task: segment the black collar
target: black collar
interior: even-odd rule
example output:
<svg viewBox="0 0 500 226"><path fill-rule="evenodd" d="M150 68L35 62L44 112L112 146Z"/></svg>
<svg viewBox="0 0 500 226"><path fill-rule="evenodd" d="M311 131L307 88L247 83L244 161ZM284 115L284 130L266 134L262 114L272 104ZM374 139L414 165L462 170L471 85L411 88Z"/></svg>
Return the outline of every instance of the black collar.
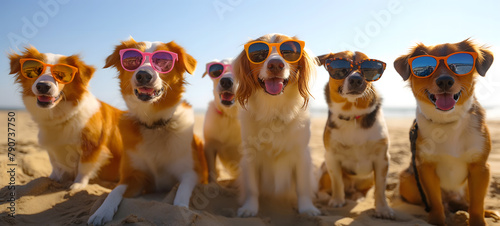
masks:
<svg viewBox="0 0 500 226"><path fill-rule="evenodd" d="M351 116L353 117L348 116L344 116L339 114L338 117L340 120L348 121L358 119L362 117L362 115L356 116Z"/></svg>
<svg viewBox="0 0 500 226"><path fill-rule="evenodd" d="M162 119L159 120L154 122L150 125L147 124L140 121L139 122L141 125L148 129L159 129L163 127L166 127L170 122L171 118L170 118L166 120Z"/></svg>

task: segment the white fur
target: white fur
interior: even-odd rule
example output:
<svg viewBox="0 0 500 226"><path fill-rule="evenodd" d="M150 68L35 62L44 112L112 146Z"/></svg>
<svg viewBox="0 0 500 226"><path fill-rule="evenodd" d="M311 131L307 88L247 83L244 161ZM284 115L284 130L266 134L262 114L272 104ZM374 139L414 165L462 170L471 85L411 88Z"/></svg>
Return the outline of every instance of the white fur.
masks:
<svg viewBox="0 0 500 226"><path fill-rule="evenodd" d="M98 209L88 220L87 224L92 225L102 225L107 222L111 221L118 208L118 207L121 202L123 198L123 194L124 194L128 186L123 184L119 185L112 190L106 198L102 205Z"/></svg>
<svg viewBox="0 0 500 226"><path fill-rule="evenodd" d="M299 213L304 213L310 215L317 215L321 212L312 204L312 197L316 188L312 172L312 163L308 145L310 137L310 123L308 110L302 108L304 99L300 96L297 84L288 83L282 94L275 96L267 95L260 86L249 98L246 110L241 110L239 115L241 124L241 131L243 147L243 154L241 162L241 173L240 177L244 202L243 206L238 209L238 216L243 217L255 216L258 212L259 205L258 200L260 193L267 195L289 196L295 187ZM261 70L259 78L264 79L273 77L267 74L267 70ZM284 69L285 73L281 73L282 78L289 78L290 70ZM271 58L276 56L271 55L264 63L265 66ZM285 64L285 68L291 67L280 57Z"/></svg>

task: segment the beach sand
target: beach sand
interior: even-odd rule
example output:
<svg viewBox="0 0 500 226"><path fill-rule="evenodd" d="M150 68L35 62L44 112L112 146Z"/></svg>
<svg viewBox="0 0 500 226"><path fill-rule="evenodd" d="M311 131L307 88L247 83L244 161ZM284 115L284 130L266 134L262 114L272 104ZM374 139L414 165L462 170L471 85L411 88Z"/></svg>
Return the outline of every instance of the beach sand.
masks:
<svg viewBox="0 0 500 226"><path fill-rule="evenodd" d="M238 208L238 192L231 181L223 181L218 185L198 185L193 193L190 209L176 207L172 205L176 187L169 192L149 194L134 198L124 198L111 223L113 225L127 224L140 225L236 225L240 226L251 225L426 225L427 214L422 206L411 205L401 201L397 193L398 187L398 175L401 170L407 167L410 160L410 145L408 139L408 131L413 118L387 118L391 144L389 149L391 156L386 193L391 207L395 210L396 219L392 221L379 219L372 217L374 204L373 189L369 191L365 199L356 201L348 201L347 205L341 208L327 207L327 201L316 200L315 204L322 212L322 216L310 217L297 214L294 203L261 197L260 210L257 218L239 218L235 216ZM0 225L16 224L21 225L64 225L68 224L85 225L89 217L102 203L115 184L110 182L91 183L85 190L71 191L67 189L72 182L60 184L47 178L51 171L51 167L46 151L40 148L37 141L37 127L26 111L17 110L15 121L17 149L14 163L9 161L7 154L7 111L0 111L3 122L0 127ZM500 121L488 121L493 144L489 160L492 172L492 176L485 203L486 209L500 210ZM326 117L312 117L312 138L310 144L314 165L318 168L324 160L323 131ZM448 214L448 225L466 225L467 212ZM196 115L195 133L202 135L203 115ZM7 189L11 178L8 172L13 167L15 168L15 190ZM15 218L7 216L12 212L7 208L15 204ZM10 202L11 192L15 192L15 202ZM486 220L491 225L500 224L490 219ZM9 162L18 166L9 166Z"/></svg>

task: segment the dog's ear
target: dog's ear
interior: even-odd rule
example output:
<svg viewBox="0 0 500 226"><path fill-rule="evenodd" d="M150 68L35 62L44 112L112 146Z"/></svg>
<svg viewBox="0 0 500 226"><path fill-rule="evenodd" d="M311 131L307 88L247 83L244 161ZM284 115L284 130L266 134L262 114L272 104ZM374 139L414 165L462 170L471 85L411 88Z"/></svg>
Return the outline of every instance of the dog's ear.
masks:
<svg viewBox="0 0 500 226"><path fill-rule="evenodd" d="M119 54L120 50L133 46L140 45L131 37L130 36L129 40L123 41L118 45L116 46L112 54L107 57L106 60L104 68L114 67L119 70L122 70L120 60L120 56Z"/></svg>
<svg viewBox="0 0 500 226"><path fill-rule="evenodd" d="M85 85L89 83L91 78L92 78L95 71L95 67L86 64L82 61L78 55L72 55L68 57L67 56L66 60L69 64L78 68L78 70L76 74L74 79L80 80Z"/></svg>
<svg viewBox="0 0 500 226"><path fill-rule="evenodd" d="M248 102L248 98L253 94L259 85L257 79L255 79L250 66L250 63L246 55L245 51L242 51L237 58L233 61L232 66L234 76L239 85L236 91L236 98L242 107L246 110L246 103Z"/></svg>
<svg viewBox="0 0 500 226"><path fill-rule="evenodd" d="M405 55L398 57L394 62L394 66L396 70L400 75L403 79L404 81L408 80L408 79L411 74L410 67L408 63L408 60L410 55Z"/></svg>
<svg viewBox="0 0 500 226"><path fill-rule="evenodd" d="M15 74L19 72L20 72L20 59L22 58L21 55L14 53L16 52L12 52L8 54L8 57L10 61L10 73L8 74Z"/></svg>
<svg viewBox="0 0 500 226"><path fill-rule="evenodd" d="M493 54L492 52L486 49L482 48L480 48L478 54L479 55L477 59L476 60L476 69L479 74L484 77L485 76L487 71L490 67L492 64L494 59Z"/></svg>
<svg viewBox="0 0 500 226"><path fill-rule="evenodd" d="M330 54L325 54L323 55L317 56L316 59L317 64L320 66L324 65L324 64L326 60Z"/></svg>
<svg viewBox="0 0 500 226"><path fill-rule="evenodd" d="M206 76L208 73L209 72L205 70L205 71L202 76L202 78ZM209 63L207 63L205 68L207 68L210 63L212 63L213 62L209 62Z"/></svg>
<svg viewBox="0 0 500 226"><path fill-rule="evenodd" d="M313 96L312 95L310 91L310 81L315 78L313 76L317 75L316 74L316 68L318 64L316 58L311 57L311 55L306 51L304 51L302 57L299 62L299 63L298 86L300 95L304 98L304 102L303 107L307 107L309 100L309 98Z"/></svg>
<svg viewBox="0 0 500 226"><path fill-rule="evenodd" d="M178 62L185 70L187 72L190 74L193 74L196 68L197 62L193 57L186 52L184 48L183 48L173 41L172 41L168 43L167 44L168 48L174 52L178 54Z"/></svg>

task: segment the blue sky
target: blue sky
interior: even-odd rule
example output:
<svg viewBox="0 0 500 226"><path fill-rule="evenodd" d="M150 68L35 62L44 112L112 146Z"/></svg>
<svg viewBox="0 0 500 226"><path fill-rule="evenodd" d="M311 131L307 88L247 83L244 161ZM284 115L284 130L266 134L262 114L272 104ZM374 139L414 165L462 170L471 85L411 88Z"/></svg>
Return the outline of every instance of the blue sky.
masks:
<svg viewBox="0 0 500 226"><path fill-rule="evenodd" d="M175 41L184 47L199 63L194 75L186 75L189 84L185 97L196 109L204 109L212 98L212 84L209 78L201 78L206 63L214 59L234 57L241 52L246 41L268 33L281 33L298 37L306 42L306 47L316 55L347 50L362 51L370 57L384 61L389 65L381 79L376 82L376 86L383 97L385 106L394 107L415 107L415 102L410 90L393 68L393 61L419 41L429 45L458 42L471 36L480 44L487 44L495 54L500 52L500 12L500 1L421 1L399 0L367 1L336 1L328 0L306 1L219 0L199 1L105 1L40 0L36 1L4 1L0 10L0 49L5 57L0 62L0 108L23 107L18 85L14 85L13 75L9 75L9 64L6 56L8 51L24 47L27 42L41 51L67 55L80 54L85 62L98 68L91 82L91 91L100 99L124 110L125 106L120 94L115 69L102 69L106 57L112 52L115 45L131 36L138 41ZM479 79L476 94L485 107L500 106L500 63L497 59L485 77ZM311 101L312 108L326 108L323 92L323 88L329 78L324 68L318 67L318 74L312 90L315 99Z"/></svg>

